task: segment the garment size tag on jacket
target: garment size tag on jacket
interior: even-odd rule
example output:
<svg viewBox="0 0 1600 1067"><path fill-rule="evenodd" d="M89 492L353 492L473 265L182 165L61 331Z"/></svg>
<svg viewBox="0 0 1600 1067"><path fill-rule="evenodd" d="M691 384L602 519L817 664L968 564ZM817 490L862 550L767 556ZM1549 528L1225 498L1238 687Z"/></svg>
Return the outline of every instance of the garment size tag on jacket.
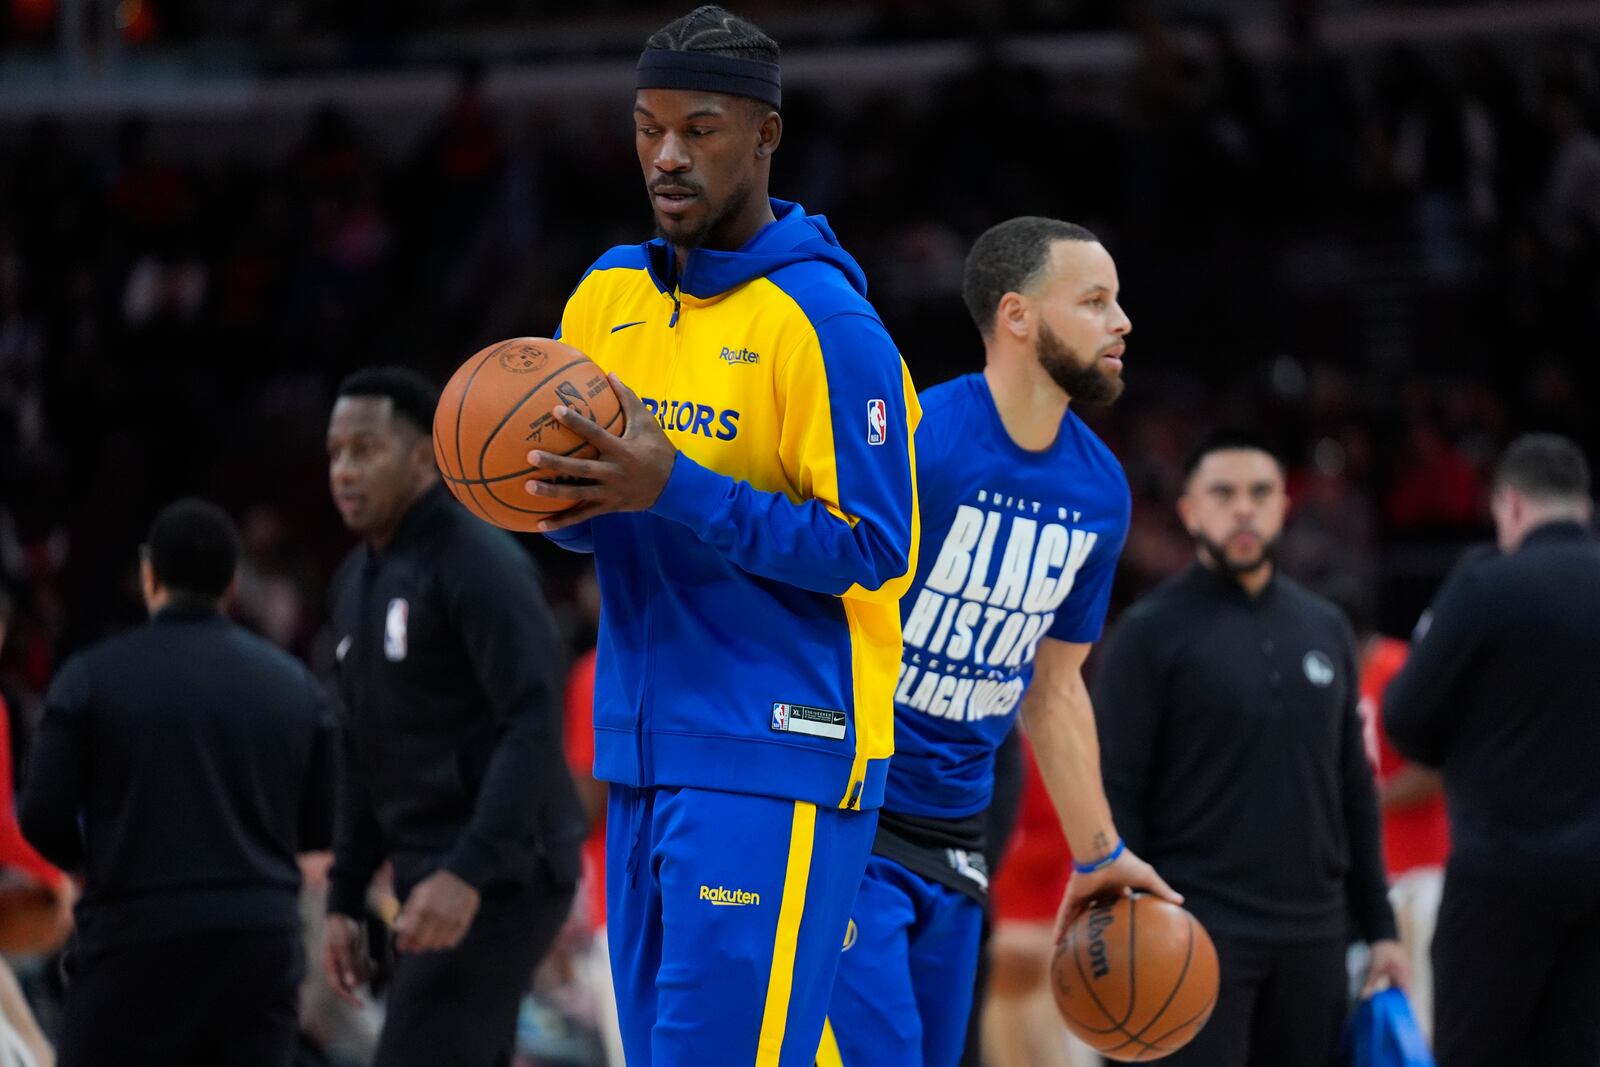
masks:
<svg viewBox="0 0 1600 1067"><path fill-rule="evenodd" d="M771 729L775 731L801 734L837 740L845 739L847 718L844 711L784 703L773 703L772 708Z"/></svg>

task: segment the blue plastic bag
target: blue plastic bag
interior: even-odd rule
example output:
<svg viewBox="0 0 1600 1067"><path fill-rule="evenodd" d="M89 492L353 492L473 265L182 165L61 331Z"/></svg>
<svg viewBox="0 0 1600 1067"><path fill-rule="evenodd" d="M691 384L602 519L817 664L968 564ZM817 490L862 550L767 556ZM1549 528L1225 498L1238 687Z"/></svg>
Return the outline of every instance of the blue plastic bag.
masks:
<svg viewBox="0 0 1600 1067"><path fill-rule="evenodd" d="M1352 1067L1435 1067L1435 1061L1403 991L1389 987L1360 1002L1346 1030L1344 1043Z"/></svg>

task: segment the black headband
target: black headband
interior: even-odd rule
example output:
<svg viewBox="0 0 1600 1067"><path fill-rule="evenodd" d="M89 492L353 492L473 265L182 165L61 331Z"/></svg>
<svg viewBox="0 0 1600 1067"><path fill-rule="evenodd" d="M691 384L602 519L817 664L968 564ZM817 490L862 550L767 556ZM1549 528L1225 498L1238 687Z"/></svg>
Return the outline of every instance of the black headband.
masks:
<svg viewBox="0 0 1600 1067"><path fill-rule="evenodd" d="M694 90L722 93L756 99L778 110L781 106L781 78L779 64L710 53L665 49L647 49L641 54L637 68L636 88Z"/></svg>

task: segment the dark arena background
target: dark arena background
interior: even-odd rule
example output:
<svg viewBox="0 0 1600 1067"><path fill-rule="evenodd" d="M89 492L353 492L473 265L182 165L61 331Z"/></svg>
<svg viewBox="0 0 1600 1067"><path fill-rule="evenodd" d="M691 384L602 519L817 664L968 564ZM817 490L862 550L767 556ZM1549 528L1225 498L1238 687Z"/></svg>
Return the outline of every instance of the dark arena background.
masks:
<svg viewBox="0 0 1600 1067"><path fill-rule="evenodd" d="M797 4L731 4L783 44L784 137L772 169L772 192L824 215L865 269L872 299L920 389L981 366L984 350L959 297L963 258L978 233L1014 214L1057 216L1091 228L1116 257L1131 332L1122 400L1084 415L1126 466L1135 502L1111 616L1193 558L1173 509L1185 448L1213 425L1251 426L1287 459L1292 512L1277 557L1286 572L1345 607L1364 628L1405 637L1465 549L1491 539L1488 482L1504 445L1528 430L1565 433L1600 460L1600 4L1585 1L1478 3L1359 0L883 0ZM324 433L338 380L364 364L403 363L441 384L469 354L501 338L551 335L573 284L601 249L652 235L629 119L634 61L646 36L681 10L626 0L2 0L0 15L0 672L20 777L45 690L68 654L141 622L136 548L160 505L186 494L215 499L242 527L245 554L232 616L326 673L333 659L325 596L333 569L354 542L330 501ZM561 958L544 967L522 1012L523 1064L603 1064L589 988ZM526 535L574 656L595 638L586 558ZM312 991L305 1002L304 1064L354 1064L370 1053L370 1024ZM58 1025L61 980L50 954L11 961L46 1034Z"/></svg>

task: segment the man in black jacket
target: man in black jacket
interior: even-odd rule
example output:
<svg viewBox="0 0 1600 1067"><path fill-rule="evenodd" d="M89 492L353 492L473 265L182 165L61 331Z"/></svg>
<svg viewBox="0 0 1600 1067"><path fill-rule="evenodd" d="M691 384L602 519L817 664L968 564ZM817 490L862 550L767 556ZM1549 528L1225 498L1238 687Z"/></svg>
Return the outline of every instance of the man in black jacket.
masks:
<svg viewBox="0 0 1600 1067"><path fill-rule="evenodd" d="M1218 949L1222 983L1213 1017L1191 1044L1162 1062L1183 1067L1324 1067L1334 1055L1346 1007L1346 945L1351 933L1372 945L1367 990L1387 980L1404 986L1407 974L1386 892L1373 778L1362 742L1354 645L1348 624L1335 606L1276 572L1271 551L1288 509L1282 468L1270 451L1253 435L1219 432L1201 443L1189 456L1179 514L1198 547L1198 561L1129 610L1112 635L1093 690L1106 792L1126 843L1158 868L1208 930Z"/></svg>
<svg viewBox="0 0 1600 1067"><path fill-rule="evenodd" d="M332 805L332 722L320 684L297 660L225 619L219 607L235 576L239 534L223 511L204 501L183 500L163 509L150 530L140 574L151 623L68 659L50 689L19 812L23 833L55 865L83 873L60 1051L62 1067L217 1064L287 1067L296 1044L298 983L305 969L299 934L297 853L327 847Z"/></svg>
<svg viewBox="0 0 1600 1067"><path fill-rule="evenodd" d="M352 999L369 966L359 923L369 882L383 859L392 861L401 910L393 929L398 956L377 1066L455 1064L470 1067L509 1062L517 1010L532 973L567 915L580 866L585 819L563 756L559 700L564 654L532 562L511 536L468 515L440 484L429 435L438 394L424 378L402 368L372 368L353 374L341 385L327 433L332 494L347 526L363 538L335 577L331 598L340 691L344 706L339 798L324 963L334 987Z"/></svg>
<svg viewBox="0 0 1600 1067"><path fill-rule="evenodd" d="M1385 723L1396 747L1408 758L1443 769L1453 845L1432 950L1435 979L1435 1044L1440 1067L1600 1064L1600 729L1600 545L1587 528L1591 516L1590 477L1583 455L1570 440L1550 435L1529 435L1511 444L1498 468L1492 502L1501 553L1467 561L1450 577L1420 625L1410 658L1385 695Z"/></svg>

